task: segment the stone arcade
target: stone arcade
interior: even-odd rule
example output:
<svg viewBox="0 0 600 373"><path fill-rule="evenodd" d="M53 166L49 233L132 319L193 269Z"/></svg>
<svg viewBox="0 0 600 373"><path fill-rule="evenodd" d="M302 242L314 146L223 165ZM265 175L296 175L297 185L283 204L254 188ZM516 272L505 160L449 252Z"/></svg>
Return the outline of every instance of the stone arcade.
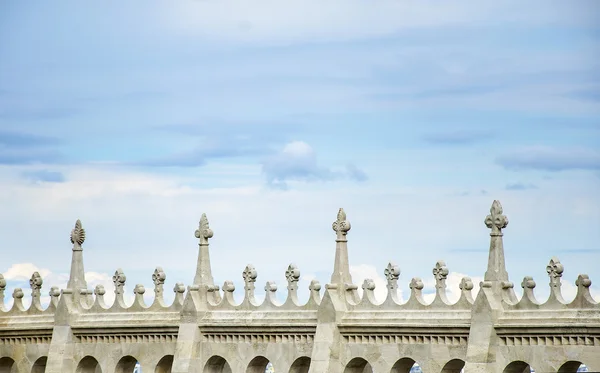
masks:
<svg viewBox="0 0 600 373"><path fill-rule="evenodd" d="M550 283L550 297L543 303L534 297L535 280L526 276L521 283L523 294L519 300L505 268L502 231L509 223L498 200L494 202L484 224L491 229L488 267L478 294L472 295L473 283L468 277L460 282L461 298L451 305L445 293L448 269L443 261L438 261L433 270L436 283L435 299L428 305L422 298L423 281L418 278L412 278L410 299L401 305L397 297L398 266L390 262L385 269L388 293L382 304L375 301L373 280L365 280L361 298L349 272L347 236L351 226L341 208L332 227L336 234L335 262L331 281L323 287L313 279L308 301L302 302L296 297L300 270L292 263L287 270L287 300L281 305L276 299L277 284L267 281L265 300L258 303L254 296L257 272L251 264L244 269L244 300L239 304L234 302L234 283L226 280L221 289L214 284L210 265L208 240L214 235L204 214L195 233L199 241L198 263L193 285L175 284L175 301L169 306L163 300L165 273L157 267L153 275L155 297L151 306L144 303L144 285L135 285L135 302L129 306L124 301L125 274L119 268L113 278L116 297L112 305L105 304L103 286L88 290L84 275L82 247L86 233L78 220L71 234L73 248L70 277L66 289L50 288L50 305L44 310L40 300L43 279L35 272L31 278L32 303L27 310L23 305L24 290L15 288L13 307L8 311L4 305L5 280L0 274L0 372L38 372L57 373L80 372L132 372L137 360L145 372L262 373L270 360L278 372L309 373L407 373L416 361L425 373L452 372L529 372L530 364L538 372L575 372L582 362L592 371L600 371L600 306L590 295L591 280L584 273L576 279L577 295L572 302L566 303L561 294L561 278L564 268L557 258L552 258L547 267Z"/></svg>

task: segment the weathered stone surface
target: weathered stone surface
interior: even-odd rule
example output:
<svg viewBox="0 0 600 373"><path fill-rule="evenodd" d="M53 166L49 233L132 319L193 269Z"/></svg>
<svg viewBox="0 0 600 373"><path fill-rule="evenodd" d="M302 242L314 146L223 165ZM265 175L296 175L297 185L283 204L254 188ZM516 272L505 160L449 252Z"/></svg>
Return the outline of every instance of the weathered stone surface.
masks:
<svg viewBox="0 0 600 373"><path fill-rule="evenodd" d="M68 373L73 372L131 372L138 361L145 372L202 373L263 372L269 360L277 372L304 373L407 373L416 362L426 372L528 372L528 364L539 372L573 372L584 362L591 371L600 371L600 306L590 295L591 280L583 273L576 280L577 296L568 304L561 294L563 266L555 256L550 259L547 270L550 281L550 298L540 302L533 293L537 283L529 275L520 283L524 294L518 298L506 271L502 237L508 221L499 202L495 200L485 222L491 233L488 267L478 294L472 294L473 282L466 276L460 283L460 299L453 304L448 300L446 280L450 270L444 261L437 261L432 271L436 291L434 300L429 304L422 298L423 280L414 277L410 282L409 300L401 304L397 293L401 267L390 262L384 270L388 294L381 303L374 297L375 282L367 278L362 285L363 295L359 296L349 270L348 234L351 226L342 208L332 226L337 235L332 280L322 288L316 279L311 282L309 299L302 303L297 294L301 271L295 264L290 264L285 272L287 296L281 304L277 299L278 284L266 281L264 301L259 302L254 295L258 272L250 263L242 272L244 298L239 304L234 300L235 285L226 280L221 289L213 281L209 252L209 240L214 234L204 213L195 234L199 241L198 264L192 285L175 284L175 302L165 305L163 293L167 274L158 266L152 275L155 297L151 305L144 302L145 287L139 284L134 287L135 300L130 306L125 303L123 291L127 278L120 268L113 275L115 301L110 306L105 303L103 285L89 290L84 278L83 247L86 233L79 219L71 233L72 259L70 278L66 289L50 288L50 304L44 309L40 302L43 280L37 271L31 278L32 303L27 309L23 303L24 291L15 288L13 306L7 310L4 301L6 282L0 273L0 372Z"/></svg>

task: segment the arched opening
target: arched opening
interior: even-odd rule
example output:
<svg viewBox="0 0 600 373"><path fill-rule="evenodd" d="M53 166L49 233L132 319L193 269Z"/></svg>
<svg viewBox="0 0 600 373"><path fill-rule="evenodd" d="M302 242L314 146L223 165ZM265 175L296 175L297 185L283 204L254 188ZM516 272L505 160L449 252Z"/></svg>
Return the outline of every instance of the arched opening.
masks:
<svg viewBox="0 0 600 373"><path fill-rule="evenodd" d="M212 356L207 362L204 368L203 373L233 373L229 365L225 359L219 356Z"/></svg>
<svg viewBox="0 0 600 373"><path fill-rule="evenodd" d="M155 369L155 373L171 373L174 357L173 355L166 355L159 361Z"/></svg>
<svg viewBox="0 0 600 373"><path fill-rule="evenodd" d="M419 364L414 360L410 358L402 358L395 363L390 372L391 373L422 373L422 370Z"/></svg>
<svg viewBox="0 0 600 373"><path fill-rule="evenodd" d="M558 371L560 373L566 373L585 372L589 372L589 370L586 365L581 362L577 361L568 361L561 366Z"/></svg>
<svg viewBox="0 0 600 373"><path fill-rule="evenodd" d="M522 361L517 361L509 363L503 371L503 373L529 373L534 372L533 368L527 363Z"/></svg>
<svg viewBox="0 0 600 373"><path fill-rule="evenodd" d="M32 368L32 373L44 373L46 369L47 361L47 357L43 356L45 357L41 357L36 360Z"/></svg>
<svg viewBox="0 0 600 373"><path fill-rule="evenodd" d="M98 362L94 357L90 356L85 356L79 363L76 369L76 373L102 373L102 371Z"/></svg>
<svg viewBox="0 0 600 373"><path fill-rule="evenodd" d="M246 371L246 373L264 373L267 369L267 365L269 365L269 360L266 358L262 356L258 356L251 360Z"/></svg>
<svg viewBox="0 0 600 373"><path fill-rule="evenodd" d="M296 359L292 365L290 369L289 373L307 373L309 372L310 362L311 361L309 357L301 357L297 359Z"/></svg>
<svg viewBox="0 0 600 373"><path fill-rule="evenodd" d="M8 357L2 357L4 358L0 358L0 373L16 373L17 371L16 365L14 360L12 358Z"/></svg>
<svg viewBox="0 0 600 373"><path fill-rule="evenodd" d="M344 373L373 373L373 370L371 366L365 359L361 358L354 358L347 364Z"/></svg>
<svg viewBox="0 0 600 373"><path fill-rule="evenodd" d="M115 369L115 373L142 373L141 367L139 364L137 359L132 356L123 356L119 361Z"/></svg>
<svg viewBox="0 0 600 373"><path fill-rule="evenodd" d="M453 359L446 363L442 370L442 373L462 373L465 363L463 360L459 359Z"/></svg>

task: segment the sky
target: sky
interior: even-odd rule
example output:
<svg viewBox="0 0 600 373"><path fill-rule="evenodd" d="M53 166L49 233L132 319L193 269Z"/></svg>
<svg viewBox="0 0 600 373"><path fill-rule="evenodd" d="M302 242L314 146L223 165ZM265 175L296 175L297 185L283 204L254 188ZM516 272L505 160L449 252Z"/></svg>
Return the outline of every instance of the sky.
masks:
<svg viewBox="0 0 600 373"><path fill-rule="evenodd" d="M521 1L359 0L262 0L131 1L65 2L1 2L0 9L0 269L8 283L5 301L10 305L13 288L22 286L29 295L29 279L34 270L43 274L45 295L52 286L66 287L71 257L70 231L80 218L87 234L83 248L89 288L102 283L112 297L112 274L121 267L127 276L126 292L131 303L135 284L143 283L151 300L153 270L160 265L166 273L166 298L176 282L192 284L198 250L194 231L205 212L215 235L210 241L213 275L218 285L233 279L238 300L243 292L242 272L247 264L255 265L259 298L266 280L277 281L279 299L286 297L285 269L293 262L301 269L300 297L307 301L310 280L328 283L333 269L335 234L330 226L343 206L353 227L348 235L351 272L359 288L365 278L375 279L377 297L385 297L384 269L391 260L400 267L401 296L408 299L410 278L422 277L430 300L435 287L432 270L439 259L449 267L448 291L456 300L460 278L470 275L477 289L487 266L489 231L483 223L493 201L499 199L510 222L504 236L507 270L519 297L523 276L534 276L538 298L543 302L549 293L546 265L554 255L564 264L563 291L568 301L574 297L577 274L586 273L592 280L592 294L600 301L600 2Z"/></svg>

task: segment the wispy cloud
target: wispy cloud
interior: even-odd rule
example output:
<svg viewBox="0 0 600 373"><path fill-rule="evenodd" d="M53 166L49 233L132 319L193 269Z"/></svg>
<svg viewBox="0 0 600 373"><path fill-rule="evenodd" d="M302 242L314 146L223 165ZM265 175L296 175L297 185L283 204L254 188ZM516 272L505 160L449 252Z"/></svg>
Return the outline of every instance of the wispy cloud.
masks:
<svg viewBox="0 0 600 373"><path fill-rule="evenodd" d="M455 130L451 131L441 131L424 135L422 138L427 143L439 145L468 145L483 141L492 138L493 134L489 131L473 130Z"/></svg>
<svg viewBox="0 0 600 373"><path fill-rule="evenodd" d="M368 178L365 172L359 169L354 165L347 165L345 172L337 171L327 167L322 166L318 163L316 153L310 145L302 141L294 141L289 143L279 152L264 159L262 163L264 175L269 186L279 189L287 189L289 181L313 182L318 181L329 181L344 178L349 178L355 181L364 181Z"/></svg>
<svg viewBox="0 0 600 373"><path fill-rule="evenodd" d="M515 183L507 184L505 188L507 190L512 190L517 191L531 189L538 189L538 187L536 185L532 184L528 184L517 182L519 183Z"/></svg>
<svg viewBox="0 0 600 373"><path fill-rule="evenodd" d="M33 182L39 182L60 183L67 181L65 177L61 172L56 171L42 170L35 171L28 171L23 173L22 176L27 179Z"/></svg>
<svg viewBox="0 0 600 373"><path fill-rule="evenodd" d="M538 170L556 172L570 170L600 170L600 152L587 148L558 148L537 146L519 149L507 154L501 156L496 159L496 163L507 169L514 170Z"/></svg>

